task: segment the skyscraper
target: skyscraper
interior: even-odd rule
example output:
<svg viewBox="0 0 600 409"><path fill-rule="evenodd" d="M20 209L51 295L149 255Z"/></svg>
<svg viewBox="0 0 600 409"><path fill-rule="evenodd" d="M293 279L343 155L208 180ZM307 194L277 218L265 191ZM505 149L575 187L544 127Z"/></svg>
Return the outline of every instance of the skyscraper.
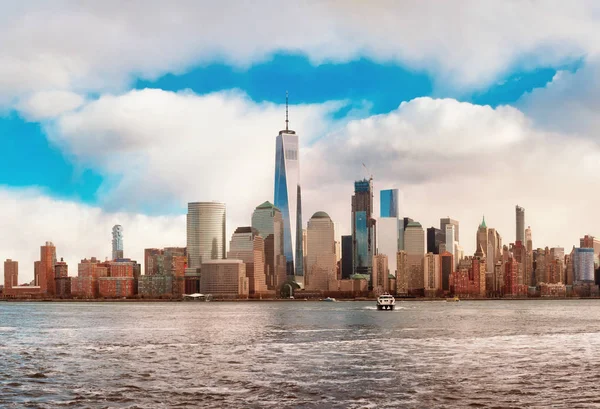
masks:
<svg viewBox="0 0 600 409"><path fill-rule="evenodd" d="M445 231L443 231L434 227L427 228L427 253L440 254L440 244L445 242Z"/></svg>
<svg viewBox="0 0 600 409"><path fill-rule="evenodd" d="M276 153L274 195L274 204L281 212L283 220L284 239L283 244L287 265L287 276L297 276L300 281L303 274L302 223L301 204L301 192L299 166L299 145L298 136L295 131L289 129L287 101L287 92L286 94L286 129L280 131L276 139Z"/></svg>
<svg viewBox="0 0 600 409"><path fill-rule="evenodd" d="M533 251L532 236L532 231L530 226L528 226L525 230L525 240L524 244L526 248L528 253Z"/></svg>
<svg viewBox="0 0 600 409"><path fill-rule="evenodd" d="M445 227L445 239L446 237L445 245L446 251L447 251L454 255L454 268L456 269L458 265L459 257L457 257L457 252L456 230L455 232L456 226L453 224L446 224Z"/></svg>
<svg viewBox="0 0 600 409"><path fill-rule="evenodd" d="M411 222L406 226L405 233L405 251L407 256L408 270L408 288L409 292L418 293L422 293L424 286L424 280L423 261L425 253L425 236L424 231L420 223L416 222Z"/></svg>
<svg viewBox="0 0 600 409"><path fill-rule="evenodd" d="M285 281L286 277L286 259L284 255L284 248L283 239L284 235L283 218L280 210L268 201L256 207L252 215L252 227L264 238L265 244L265 273L267 286L269 290L278 290Z"/></svg>
<svg viewBox="0 0 600 409"><path fill-rule="evenodd" d="M573 284L593 283L595 279L594 274L594 252L593 248L575 248L572 253L573 261Z"/></svg>
<svg viewBox="0 0 600 409"><path fill-rule="evenodd" d="M187 238L188 266L186 273L195 274L201 266L203 262L225 258L226 212L226 207L224 203L214 202L192 202L188 203L187 224Z"/></svg>
<svg viewBox="0 0 600 409"><path fill-rule="evenodd" d="M389 276L390 270L388 266L389 261L389 257L384 254L379 254L374 257L373 276L373 289L376 294L380 294L389 292Z"/></svg>
<svg viewBox="0 0 600 409"><path fill-rule="evenodd" d="M396 275L396 254L399 250L399 244L400 222L398 218L392 217L382 217L378 219L377 228L377 232L378 236L377 241L378 249L377 253L387 255L388 257L388 267L391 274Z"/></svg>
<svg viewBox="0 0 600 409"><path fill-rule="evenodd" d="M425 255L424 262L424 285L425 295L429 297L435 297L437 292L441 287L441 283L442 279L441 274L441 266L440 262L441 260L439 255L429 252Z"/></svg>
<svg viewBox="0 0 600 409"><path fill-rule="evenodd" d="M454 266L454 255L448 251L444 251L440 256L441 270L441 289L445 292L450 292L450 278L451 274L455 271Z"/></svg>
<svg viewBox="0 0 600 409"><path fill-rule="evenodd" d="M120 225L115 225L112 229L112 259L115 260L124 258L123 232L123 227Z"/></svg>
<svg viewBox="0 0 600 409"><path fill-rule="evenodd" d="M516 241L520 241L525 245L526 245L525 240L525 209L517 205L516 206Z"/></svg>
<svg viewBox="0 0 600 409"><path fill-rule="evenodd" d="M377 252L379 254L387 255L389 272L394 275L396 274L396 254L399 250L401 228L400 221L398 217L398 189L380 190L380 217L377 224L377 243L378 247Z"/></svg>
<svg viewBox="0 0 600 409"><path fill-rule="evenodd" d="M341 262L341 275L342 279L349 279L353 273L352 269L353 265L353 244L351 235L346 235L341 237L341 251L342 255Z"/></svg>
<svg viewBox="0 0 600 409"><path fill-rule="evenodd" d="M486 255L488 254L489 248L488 250L489 230L485 221L484 215L482 221L479 226L476 237L476 248L475 246L476 251L481 250Z"/></svg>
<svg viewBox="0 0 600 409"><path fill-rule="evenodd" d="M329 291L337 289L336 285L336 262L335 251L334 228L333 223L327 213L321 211L315 213L309 221L307 231L307 247L305 285L308 290Z"/></svg>
<svg viewBox="0 0 600 409"><path fill-rule="evenodd" d="M260 296L260 294L267 292L266 278L265 273L265 253L264 240L259 234L257 229L250 227L238 227L233 234L230 243L229 251L227 254L227 259L238 259L243 261L246 266L246 277L248 278L249 292L250 296Z"/></svg>
<svg viewBox="0 0 600 409"><path fill-rule="evenodd" d="M398 195L399 197L398 189L389 189L385 190L380 190L380 217L388 217L399 218L399 206Z"/></svg>
<svg viewBox="0 0 600 409"><path fill-rule="evenodd" d="M460 242L459 233L459 222L456 220L454 220L449 217L445 218L441 218L440 221L440 229L444 232L446 231L446 227L447 225L451 225L455 226L454 233L454 239L456 242Z"/></svg>
<svg viewBox="0 0 600 409"><path fill-rule="evenodd" d="M408 224L408 223L413 222L413 219L408 217L404 217L400 222L399 241L399 250L403 250L405 249L404 242L404 232Z"/></svg>
<svg viewBox="0 0 600 409"><path fill-rule="evenodd" d="M373 183L372 179L365 179L355 182L355 193L352 197L352 220L353 260L353 273L358 274L365 274L371 277L373 258L376 247L375 221L372 216L373 204ZM373 281L369 279L369 288L372 289Z"/></svg>
<svg viewBox="0 0 600 409"><path fill-rule="evenodd" d="M46 242L45 245L40 247L40 260L38 270L38 284L41 288L41 292L50 295L55 295L55 278L54 269L56 262L56 249L52 242Z"/></svg>

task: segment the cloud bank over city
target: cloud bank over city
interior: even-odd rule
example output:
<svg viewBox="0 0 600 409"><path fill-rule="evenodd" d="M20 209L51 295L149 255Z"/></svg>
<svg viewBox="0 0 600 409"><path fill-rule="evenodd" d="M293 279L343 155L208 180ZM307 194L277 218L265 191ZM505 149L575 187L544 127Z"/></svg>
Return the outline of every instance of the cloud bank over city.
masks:
<svg viewBox="0 0 600 409"><path fill-rule="evenodd" d="M315 66L325 62L342 63L359 59L426 72L434 86L431 94L403 101L387 112L372 112L370 100L323 98L318 102L294 101L293 84L276 84L291 94L290 125L300 136L304 224L318 209L328 212L344 234L350 231L350 201L354 180L373 174L375 189L400 188L402 196L401 214L419 221L426 227L439 225L439 217L451 216L461 222L461 243L469 254L475 250L475 231L484 213L489 227L496 227L507 243L515 240L514 205L526 208L526 224L532 226L534 246L572 246L584 234L600 234L600 224L592 216L600 195L594 181L600 170L600 148L597 139L600 81L595 32L599 16L594 2L510 3L462 2L461 6L422 2L398 4L384 1L368 7L360 2L314 2L285 6L264 0L251 7L232 2L201 6L196 2L179 2L174 10L159 2L132 2L116 7L110 2L85 4L67 1L44 4L1 2L0 40L0 116L0 121L17 120L25 124L38 124L49 150L56 151L76 170L90 169L101 178L93 201L61 196L45 187L10 182L17 172L5 166L0 201L0 257L20 260L23 278L31 280L40 245L52 240L73 269L80 258L110 256L110 228L117 222L125 227L125 254L141 261L143 248L185 245L185 204L190 201L225 201L227 206L229 236L237 226L249 225L253 207L273 197L275 137L284 126L284 95L278 100L253 100L243 86L206 93L195 92L192 82L187 90L162 88L159 79L166 74L180 75L213 62L228 64L243 72L254 64L268 62L274 53L287 52L305 56ZM496 88L508 77L549 67L557 71L548 84L521 92L508 104L477 105L468 96ZM2 138L17 138L25 151L31 135L11 133ZM153 87L135 88L139 79L159 81ZM564 69L564 63L580 61L576 69ZM355 73L357 82L370 80L360 72ZM283 29L284 22L294 25L294 30ZM197 78L210 83L212 76Z"/></svg>

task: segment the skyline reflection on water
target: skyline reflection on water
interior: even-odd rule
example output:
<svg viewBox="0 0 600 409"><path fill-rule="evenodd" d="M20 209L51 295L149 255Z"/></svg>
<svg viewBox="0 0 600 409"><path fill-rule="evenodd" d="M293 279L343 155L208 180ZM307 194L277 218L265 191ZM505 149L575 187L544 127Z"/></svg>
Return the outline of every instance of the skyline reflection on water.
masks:
<svg viewBox="0 0 600 409"><path fill-rule="evenodd" d="M600 351L600 300L544 301L399 302L397 311L376 311L373 302L338 302L130 303L0 303L0 407L95 407L142 408L169 407L315 407L500 407L547 406L564 407L600 405L598 381L600 368L595 359Z"/></svg>

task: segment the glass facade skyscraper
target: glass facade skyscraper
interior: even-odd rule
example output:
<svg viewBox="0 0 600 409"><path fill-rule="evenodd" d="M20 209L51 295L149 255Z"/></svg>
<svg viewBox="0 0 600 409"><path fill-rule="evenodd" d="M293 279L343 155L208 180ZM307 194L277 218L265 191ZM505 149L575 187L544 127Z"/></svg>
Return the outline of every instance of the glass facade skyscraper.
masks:
<svg viewBox="0 0 600 409"><path fill-rule="evenodd" d="M298 135L292 130L288 130L287 110L286 106L286 129L279 132L276 141L276 154L274 196L274 204L282 213L284 234L283 241L284 253L287 263L287 275L300 277L304 275L303 262L302 231L301 196L301 190L299 174L299 148Z"/></svg>
<svg viewBox="0 0 600 409"><path fill-rule="evenodd" d="M388 255L388 267L389 271L392 275L396 275L397 259L397 253L400 249L401 242L400 237L404 230L399 218L399 203L398 199L399 195L398 189L380 190L380 217L377 223L377 231L378 235L377 240L378 247L377 254Z"/></svg>
<svg viewBox="0 0 600 409"><path fill-rule="evenodd" d="M398 189L390 189L386 190L380 190L380 217L399 217L399 204L398 200L399 194Z"/></svg>
<svg viewBox="0 0 600 409"><path fill-rule="evenodd" d="M188 203L187 224L187 241L188 263L187 272L194 273L203 263L209 260L225 259L226 207L224 203L214 202L192 202Z"/></svg>
<svg viewBox="0 0 600 409"><path fill-rule="evenodd" d="M258 230L259 234L264 238L265 242L264 246L265 250L265 271L268 289L277 291L286 280L286 260L283 254L283 221L281 211L268 201L256 207L252 217L252 227Z"/></svg>
<svg viewBox="0 0 600 409"><path fill-rule="evenodd" d="M593 248L575 248L573 254L573 262L574 276L573 280L574 284L591 283L595 281L594 272L594 252Z"/></svg>
<svg viewBox="0 0 600 409"><path fill-rule="evenodd" d="M376 248L376 240L375 221L372 216L373 202L373 190L372 179L367 180L355 181L355 193L352 197L352 217L353 271L354 274L365 274L372 277L373 258ZM372 281L370 278L369 283L370 288L372 288Z"/></svg>

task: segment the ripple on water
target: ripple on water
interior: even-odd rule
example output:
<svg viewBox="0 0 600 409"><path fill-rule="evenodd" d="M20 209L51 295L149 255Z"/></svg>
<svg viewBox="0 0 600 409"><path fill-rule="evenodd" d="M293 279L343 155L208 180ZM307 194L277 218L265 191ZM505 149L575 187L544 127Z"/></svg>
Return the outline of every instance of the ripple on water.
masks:
<svg viewBox="0 0 600 409"><path fill-rule="evenodd" d="M32 407L100 407L153 408L165 403L170 407L289 408L293 407L328 408L462 407L597 406L600 402L600 387L596 386L600 367L594 364L600 344L600 302L590 301L553 303L544 301L520 301L516 302L463 303L460 308L444 303L414 303L396 306L398 314L378 313L372 303L250 303L130 304L74 305L74 309L39 303L23 306L30 311L0 326L0 333L10 334L2 339L0 369L0 407L30 403ZM59 321L64 330L45 330L41 338L35 327ZM15 316L5 313L13 304L0 304L0 316Z"/></svg>

